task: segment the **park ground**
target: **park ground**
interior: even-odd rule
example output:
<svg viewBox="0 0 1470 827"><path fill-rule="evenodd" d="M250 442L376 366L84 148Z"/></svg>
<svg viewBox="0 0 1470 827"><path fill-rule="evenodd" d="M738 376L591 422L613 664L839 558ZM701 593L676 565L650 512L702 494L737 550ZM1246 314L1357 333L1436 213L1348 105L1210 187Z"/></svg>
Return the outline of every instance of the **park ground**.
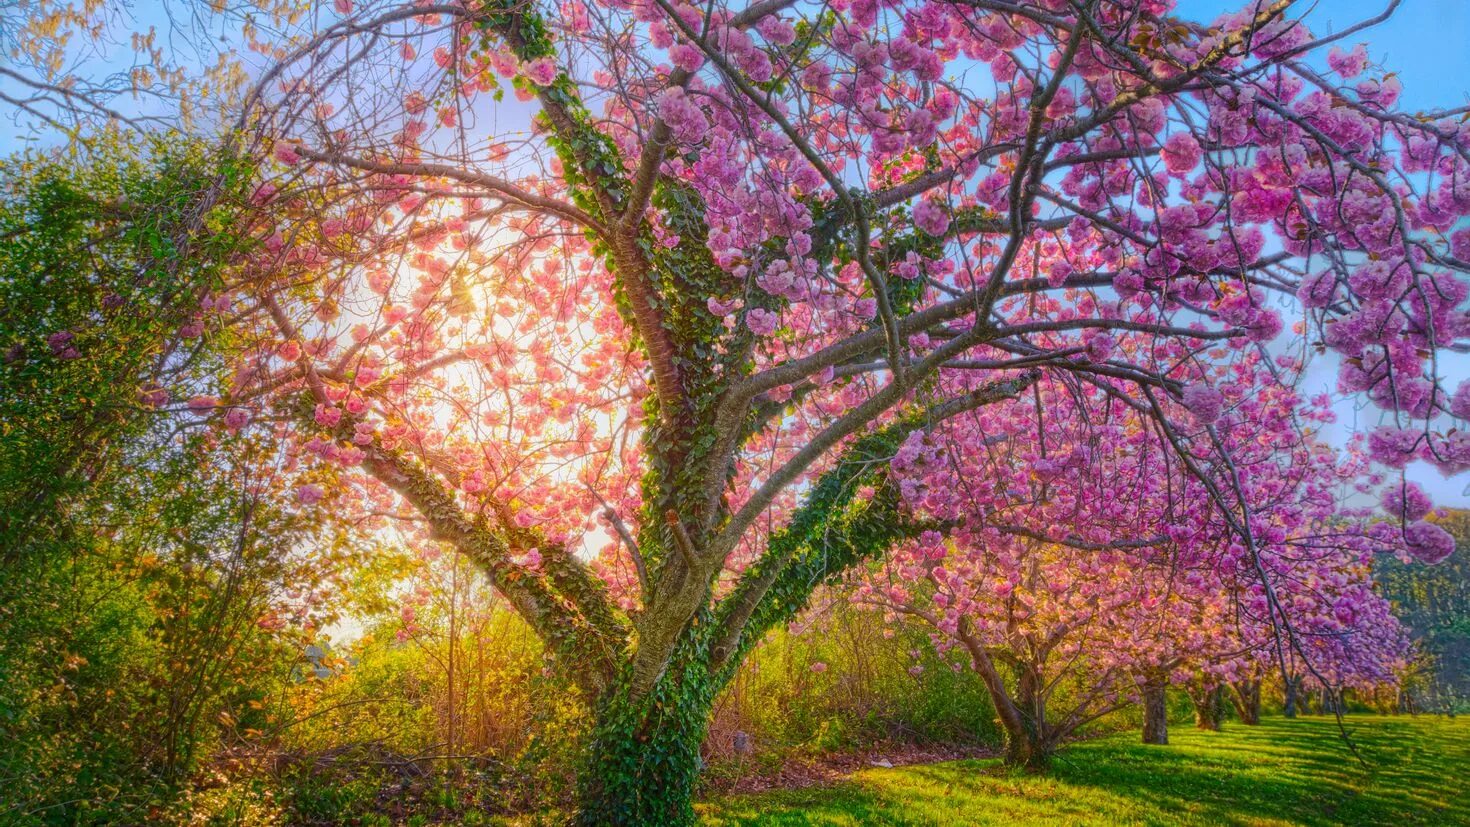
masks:
<svg viewBox="0 0 1470 827"><path fill-rule="evenodd" d="M1170 731L1170 746L1142 746L1135 731L1072 745L1057 758L1053 771L1041 776L1008 771L995 760L974 760L859 771L836 785L722 798L699 805L707 827L814 825L1178 825L1470 825L1470 718L1353 715L1343 721L1358 756L1354 757L1333 718L1267 719L1258 726L1227 725L1224 732L1203 732L1181 725Z"/></svg>

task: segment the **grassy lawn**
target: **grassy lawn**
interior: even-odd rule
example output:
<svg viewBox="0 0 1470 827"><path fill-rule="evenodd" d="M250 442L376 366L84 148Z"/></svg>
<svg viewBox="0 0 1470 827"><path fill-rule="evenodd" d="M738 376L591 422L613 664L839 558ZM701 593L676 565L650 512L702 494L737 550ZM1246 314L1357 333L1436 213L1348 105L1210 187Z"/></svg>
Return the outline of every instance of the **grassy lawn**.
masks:
<svg viewBox="0 0 1470 827"><path fill-rule="evenodd" d="M1470 825L1470 719L1351 716L1346 721L1366 765L1347 751L1331 718L1269 719L1256 728L1229 723L1223 733L1204 733L1182 725L1172 730L1170 747L1139 745L1135 732L1074 745L1060 756L1052 773L1040 777L1007 772L994 761L971 761L864 771L838 786L733 797L701 805L700 811L709 827L744 825L1234 824L1246 825L1407 824Z"/></svg>

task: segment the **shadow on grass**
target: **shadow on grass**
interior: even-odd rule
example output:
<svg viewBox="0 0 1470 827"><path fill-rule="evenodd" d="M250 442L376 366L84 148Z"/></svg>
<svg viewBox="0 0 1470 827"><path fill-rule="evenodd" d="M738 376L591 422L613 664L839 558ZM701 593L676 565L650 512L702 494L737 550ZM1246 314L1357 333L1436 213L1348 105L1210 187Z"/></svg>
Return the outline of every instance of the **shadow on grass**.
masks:
<svg viewBox="0 0 1470 827"><path fill-rule="evenodd" d="M1176 730L1168 747L1144 746L1127 734L1075 745L1060 755L1047 775L1015 774L993 761L970 761L862 772L840 786L729 799L702 808L709 825L918 825L1059 823L1080 824L1470 824L1470 793L1465 792L1470 771L1470 721L1360 717L1347 720L1364 762L1348 751L1331 719L1270 720L1257 727L1232 726L1222 733Z"/></svg>

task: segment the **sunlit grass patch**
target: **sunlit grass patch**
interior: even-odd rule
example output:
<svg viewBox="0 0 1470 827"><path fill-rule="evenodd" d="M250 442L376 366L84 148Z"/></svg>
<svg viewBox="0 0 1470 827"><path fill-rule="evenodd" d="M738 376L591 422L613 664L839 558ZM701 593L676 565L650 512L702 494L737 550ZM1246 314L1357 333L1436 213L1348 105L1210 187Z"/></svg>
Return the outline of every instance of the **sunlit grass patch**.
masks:
<svg viewBox="0 0 1470 827"><path fill-rule="evenodd" d="M1137 734L1127 733L1072 746L1059 757L1051 774L1039 776L1010 772L994 761L973 761L862 771L838 786L729 798L704 805L700 810L709 826L758 825L1221 824L1258 825L1470 824L1470 721L1462 719L1354 716L1346 722L1362 761L1347 748L1331 718L1271 719L1254 728L1233 724L1220 734L1175 727L1168 748L1136 744Z"/></svg>

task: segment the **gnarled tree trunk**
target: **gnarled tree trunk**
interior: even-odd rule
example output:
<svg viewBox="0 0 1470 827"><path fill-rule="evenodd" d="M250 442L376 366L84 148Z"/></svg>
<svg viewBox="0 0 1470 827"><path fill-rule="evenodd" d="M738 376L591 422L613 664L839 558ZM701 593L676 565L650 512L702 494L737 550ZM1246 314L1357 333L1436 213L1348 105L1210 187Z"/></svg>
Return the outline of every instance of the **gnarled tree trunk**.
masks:
<svg viewBox="0 0 1470 827"><path fill-rule="evenodd" d="M1015 723L1007 726L1006 764L1033 770L1043 770L1049 767L1051 759L1055 751L1055 732L1046 719L1045 700L1042 688L1042 678L1035 670L1023 667L1019 670L1016 707L1020 710L1020 716L1012 716Z"/></svg>
<svg viewBox="0 0 1470 827"><path fill-rule="evenodd" d="M1066 734L1047 724L1041 676L1031 669L1019 666L1016 698L1012 697L989 652L963 620L959 629L959 637L971 656L973 665L990 695L1005 736L1004 763L1009 766L1039 771L1048 768L1058 742Z"/></svg>
<svg viewBox="0 0 1470 827"><path fill-rule="evenodd" d="M674 825L695 823L692 805L694 788L700 768L699 749L707 733L710 710L717 685L696 653L681 652L654 689L635 698L630 693L631 673L611 690L596 712L596 723L587 743L585 760L578 774L577 805L575 825Z"/></svg>
<svg viewBox="0 0 1470 827"><path fill-rule="evenodd" d="M1244 681L1239 681L1231 685L1230 697L1241 723L1247 725L1258 725L1260 721L1261 682L1258 678Z"/></svg>
<svg viewBox="0 0 1470 827"><path fill-rule="evenodd" d="M1190 691L1189 695L1195 706L1195 717L1196 727L1202 730L1219 731L1221 727L1221 720L1224 709L1224 701L1221 687L1217 685L1209 689L1195 688Z"/></svg>

